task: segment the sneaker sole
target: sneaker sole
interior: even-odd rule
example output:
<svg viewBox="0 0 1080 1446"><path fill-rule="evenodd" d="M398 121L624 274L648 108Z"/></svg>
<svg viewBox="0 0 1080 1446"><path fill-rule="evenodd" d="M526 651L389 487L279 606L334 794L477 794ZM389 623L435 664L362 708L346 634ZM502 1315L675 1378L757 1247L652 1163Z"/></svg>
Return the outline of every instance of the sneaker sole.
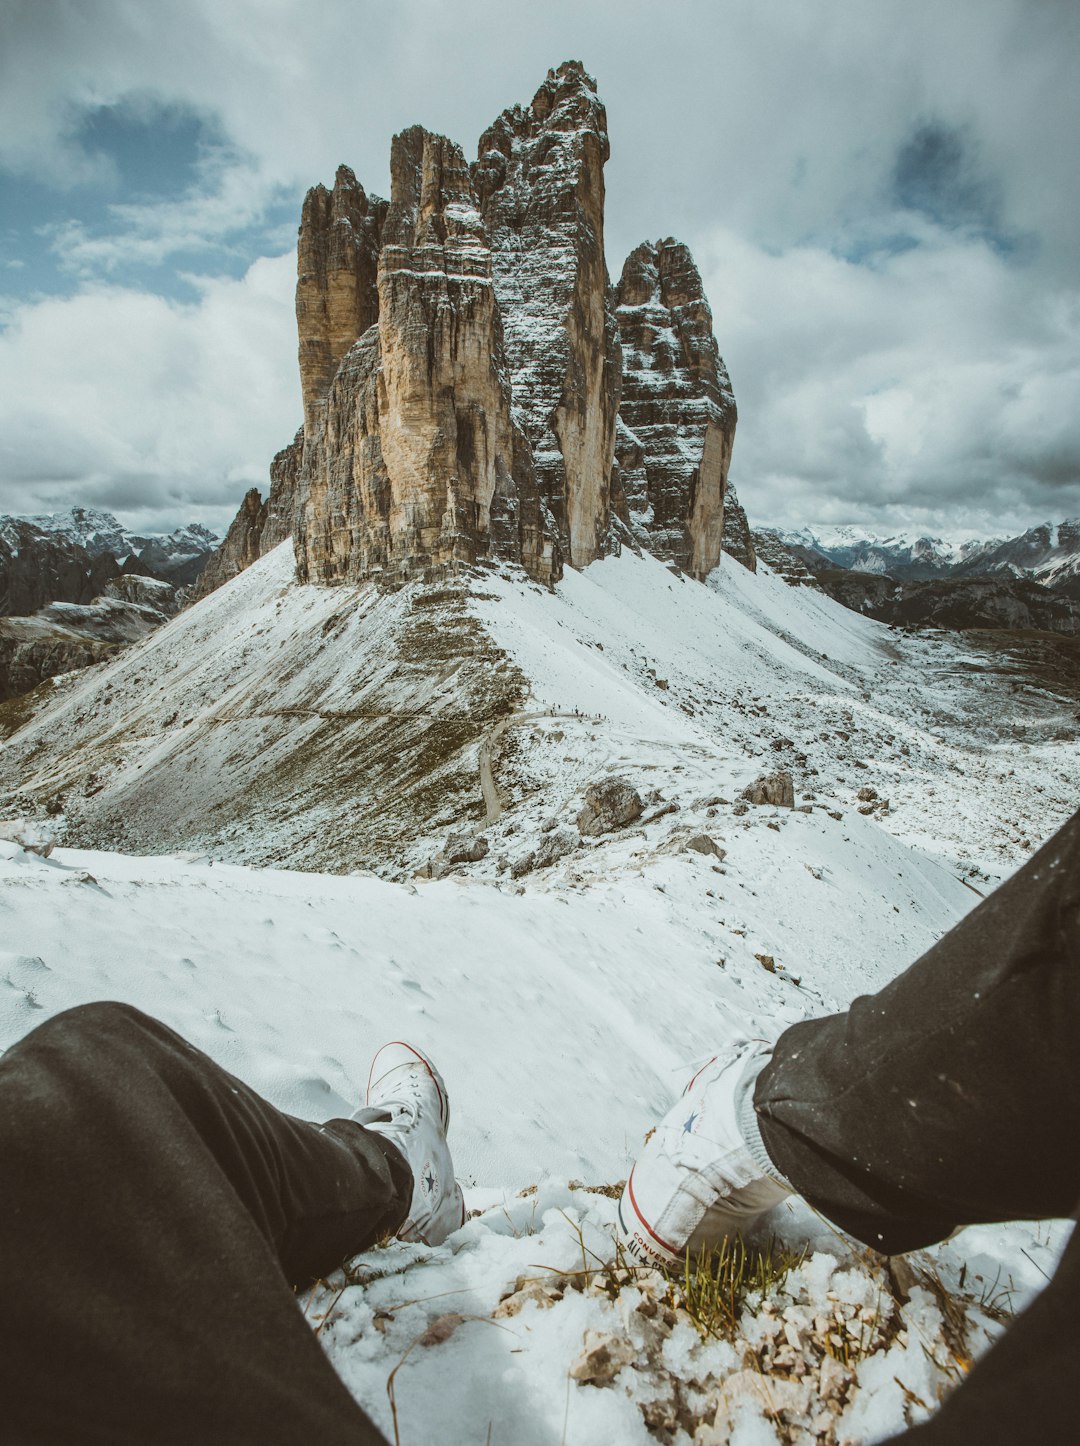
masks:
<svg viewBox="0 0 1080 1446"><path fill-rule="evenodd" d="M622 1195L618 1203L617 1210L620 1230L625 1240L630 1241L636 1236L640 1239L642 1228L650 1239L641 1241L647 1252L667 1265L678 1264L683 1258L684 1252L678 1250L655 1231L638 1204L633 1187L634 1168L632 1168ZM627 1202L630 1208L628 1212L623 1209ZM627 1213L631 1213L631 1220L627 1220Z"/></svg>

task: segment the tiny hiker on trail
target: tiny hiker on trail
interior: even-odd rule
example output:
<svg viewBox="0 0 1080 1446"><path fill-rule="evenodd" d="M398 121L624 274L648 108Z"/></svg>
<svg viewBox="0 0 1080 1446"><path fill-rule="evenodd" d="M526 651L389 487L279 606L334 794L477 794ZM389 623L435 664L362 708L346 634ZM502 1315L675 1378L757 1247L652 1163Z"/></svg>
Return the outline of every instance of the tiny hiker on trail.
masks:
<svg viewBox="0 0 1080 1446"><path fill-rule="evenodd" d="M124 1004L100 1003L74 1008L45 1022L0 1058L0 1314L0 1420L5 1443L121 1443L359 1446L384 1440L338 1378L297 1307L294 1292L389 1233L438 1244L463 1223L465 1207L447 1146L450 1102L438 1069L415 1047L394 1041L375 1054L363 1106L350 1118L317 1125L285 1115L159 1022ZM857 1240L894 1255L941 1240L963 1224L1073 1216L1080 1188L1080 813L1015 875L897 979L843 1013L796 1024L774 1041L725 1046L691 1081L633 1166L618 1211L625 1250L643 1263L667 1265L742 1228L788 1193L796 1193ZM928 1422L895 1439L918 1446L974 1446L1075 1438L1075 1367L1080 1346L1080 1238L1074 1235L1053 1279Z"/></svg>

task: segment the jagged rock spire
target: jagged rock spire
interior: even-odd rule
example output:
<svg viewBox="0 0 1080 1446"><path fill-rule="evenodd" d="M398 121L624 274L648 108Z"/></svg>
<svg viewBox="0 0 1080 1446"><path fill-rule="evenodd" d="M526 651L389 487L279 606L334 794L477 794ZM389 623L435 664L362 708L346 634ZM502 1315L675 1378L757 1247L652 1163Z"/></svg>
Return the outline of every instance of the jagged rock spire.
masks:
<svg viewBox="0 0 1080 1446"><path fill-rule="evenodd" d="M624 358L617 453L620 510L637 539L657 555L672 560L698 578L704 578L719 562L724 529L724 502L737 414L729 379L713 336L712 316L693 257L686 245L669 238L640 244L626 260L616 292L617 320Z"/></svg>
<svg viewBox="0 0 1080 1446"><path fill-rule="evenodd" d="M512 106L481 137L472 177L491 240L495 289L502 311L515 408L532 451L540 490L554 517L567 558L577 568L601 555L608 526L615 419L618 406L619 355L604 257L604 164L609 154L606 115L592 80L578 61L567 61L549 74L528 107Z"/></svg>
<svg viewBox="0 0 1080 1446"><path fill-rule="evenodd" d="M315 409L324 402L340 362L353 343L378 319L377 264L387 203L376 196L369 198L349 166L339 166L332 191L318 184L305 197L298 241L298 272L296 300L300 368L305 428L312 430Z"/></svg>
<svg viewBox="0 0 1080 1446"><path fill-rule="evenodd" d="M529 106L506 109L480 140L478 160L469 168L458 145L416 126L394 137L391 202L369 197L346 166L339 168L332 192L317 185L305 199L298 249L297 315L305 425L296 442L276 459L269 502L249 496L208 578L225 580L291 529L300 579L326 583L374 578L394 582L495 557L519 561L535 579L556 582L564 560L582 568L611 546L613 509L642 544L703 578L719 560L735 409L697 269L687 248L672 240L643 244L628 259L616 297L608 281L603 252L604 167L609 151L605 110L582 64L570 60L549 73Z"/></svg>

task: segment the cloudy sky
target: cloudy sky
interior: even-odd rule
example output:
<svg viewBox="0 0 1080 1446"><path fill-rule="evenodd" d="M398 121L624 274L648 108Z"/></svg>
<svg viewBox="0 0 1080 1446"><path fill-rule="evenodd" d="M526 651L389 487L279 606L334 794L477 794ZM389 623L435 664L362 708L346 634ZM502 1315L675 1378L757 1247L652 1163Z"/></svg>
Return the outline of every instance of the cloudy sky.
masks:
<svg viewBox="0 0 1080 1446"><path fill-rule="evenodd" d="M1080 4L1071 0L546 0L4 0L0 12L0 513L103 506L142 530L198 519L222 528L301 420L292 301L296 223L304 190L348 162L369 190L386 195L390 136L415 121L458 139L471 157L482 129L508 104L528 101L549 66L575 56L595 75L609 115L607 255L613 274L638 240L673 234L690 243L703 273L740 411L732 475L753 521L792 525L855 522L885 531L1006 533L1080 513L1080 178Z"/></svg>

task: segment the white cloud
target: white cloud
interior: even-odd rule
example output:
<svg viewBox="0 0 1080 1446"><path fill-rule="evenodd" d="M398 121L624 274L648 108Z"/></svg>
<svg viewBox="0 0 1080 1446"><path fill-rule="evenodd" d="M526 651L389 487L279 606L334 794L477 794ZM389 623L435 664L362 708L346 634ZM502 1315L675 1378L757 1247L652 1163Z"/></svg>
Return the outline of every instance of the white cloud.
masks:
<svg viewBox="0 0 1080 1446"><path fill-rule="evenodd" d="M181 0L147 7L121 0L9 1L0 17L0 164L60 183L102 180L109 163L77 147L78 122L90 108L132 101L179 106L210 118L226 146L192 191L159 204L120 204L109 235L73 219L52 234L66 268L87 286L78 298L23 308L0 296L5 474L29 494L130 495L145 487L157 506L232 508L291 430L295 407L295 346L284 283L279 301L257 300L253 273L182 308L113 284L133 266L201 252L260 222L270 201L352 165L367 188L386 194L390 135L417 120L471 147L503 106L528 100L547 67L574 54L595 73L609 113L608 246L613 270L640 239L676 233L691 244L704 271L741 411L734 472L751 513L776 520L921 517L997 530L1080 510L1076 394L1080 239L1074 150L1080 127L1080 7L1072 0L769 0L677 0L659 15L653 0L561 1L508 7L500 0L323 0ZM895 188L898 157L928 127L956 149L956 172L940 185L980 199L998 251L953 206L949 232ZM247 383L247 366L262 370L258 396Z"/></svg>
<svg viewBox="0 0 1080 1446"><path fill-rule="evenodd" d="M762 521L862 521L886 527L911 523L942 531L958 526L995 533L1080 513L1080 296L1046 292L982 243L939 240L869 270L817 249L793 248L776 257L725 231L719 231L701 259L740 410L732 476L751 515Z"/></svg>
<svg viewBox="0 0 1080 1446"><path fill-rule="evenodd" d="M301 418L292 299L296 265L292 254L256 262L241 280L203 280L198 301L181 305L129 289L97 287L69 299L49 298L14 309L0 340L0 511L20 513L64 509L76 503L102 506L123 514L132 525L167 528L197 516L223 527L229 521L245 488L266 485L268 461L290 439Z"/></svg>

